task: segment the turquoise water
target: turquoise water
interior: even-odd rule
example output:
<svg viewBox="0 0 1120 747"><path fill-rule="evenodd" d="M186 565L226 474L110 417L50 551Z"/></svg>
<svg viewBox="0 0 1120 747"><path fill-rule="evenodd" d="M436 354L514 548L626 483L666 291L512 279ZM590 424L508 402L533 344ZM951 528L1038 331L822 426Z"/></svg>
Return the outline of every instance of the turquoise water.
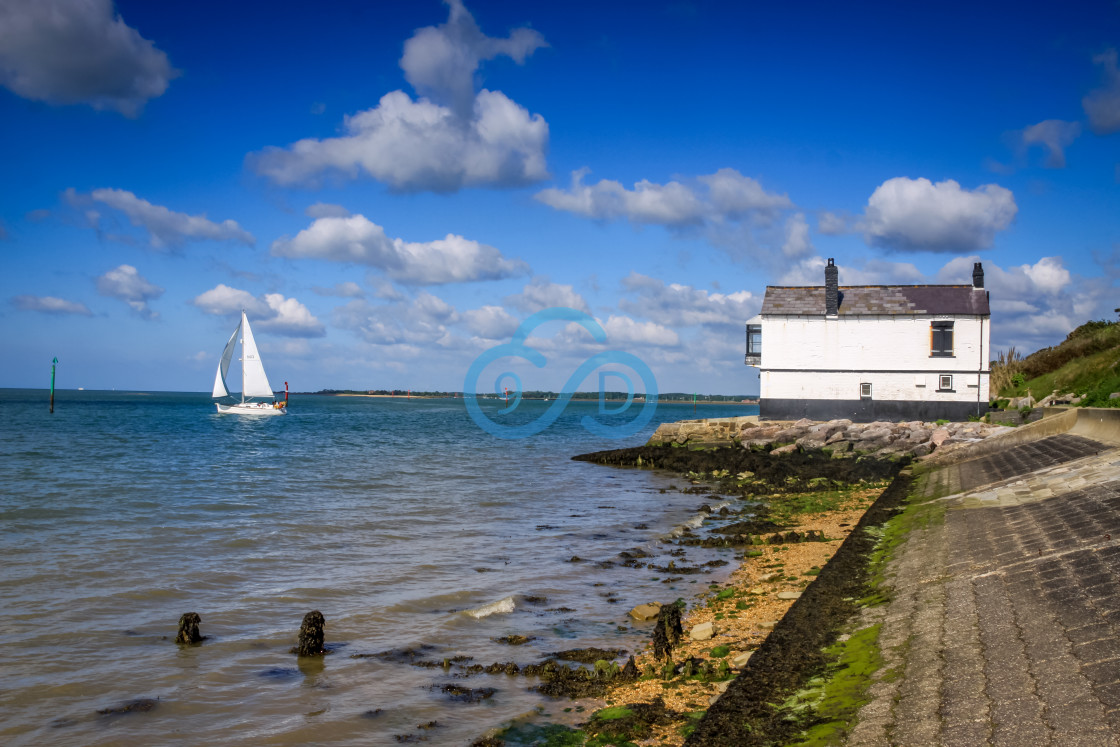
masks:
<svg viewBox="0 0 1120 747"><path fill-rule="evenodd" d="M437 670L351 655L427 643L434 658L467 654L483 665L496 661L536 662L545 652L593 644L635 649L650 631L627 621L625 612L638 602L692 595L709 578L693 576L669 589L648 570L595 566L634 546L661 553L660 537L696 517L704 496L680 494L681 478L647 471L619 470L569 461L573 454L642 443L657 423L687 418L753 414L757 407L660 405L649 429L622 442L591 436L579 424L584 415L597 416L597 403L574 404L546 431L525 440L499 440L477 428L460 401L294 396L288 416L259 418L217 415L207 394L59 391L53 416L42 391L0 390L0 657L0 740L7 744L392 744L433 719L440 725L421 734L437 744L466 744L489 728L536 707L563 708L526 689L535 682L523 677L477 676L462 684L498 689L483 703L455 703L437 690L450 677ZM335 653L309 663L289 654L303 614L321 609ZM184 649L172 643L180 613L198 611L207 643ZM547 403L525 402L510 416L498 416L499 402L482 402L493 418L524 422L544 413ZM96 713L139 698L159 699L151 711L113 716ZM538 639L515 649L490 639L514 632Z"/></svg>

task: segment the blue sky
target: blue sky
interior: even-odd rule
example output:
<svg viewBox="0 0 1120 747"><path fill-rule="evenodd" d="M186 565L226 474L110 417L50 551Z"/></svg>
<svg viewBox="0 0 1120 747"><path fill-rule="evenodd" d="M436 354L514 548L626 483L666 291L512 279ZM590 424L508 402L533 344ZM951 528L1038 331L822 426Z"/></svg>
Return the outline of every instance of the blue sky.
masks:
<svg viewBox="0 0 1120 747"><path fill-rule="evenodd" d="M274 387L460 389L470 363L539 309L565 305L586 311L603 324L608 347L636 354L653 369L662 391L757 393L757 377L743 363L743 321L758 312L766 284L821 284L826 257L836 257L842 284L969 282L973 261L983 261L993 304L993 348L1027 352L1055 342L1088 318L1115 318L1120 260L1120 4L941 3L931 6L685 2L247 3L6 0L0 4L0 246L6 270L0 277L0 386L45 387L52 356L59 356L62 387L208 390L218 356L241 308L247 308ZM526 388L558 388L599 347L581 330L555 322L534 338L549 366L518 369Z"/></svg>

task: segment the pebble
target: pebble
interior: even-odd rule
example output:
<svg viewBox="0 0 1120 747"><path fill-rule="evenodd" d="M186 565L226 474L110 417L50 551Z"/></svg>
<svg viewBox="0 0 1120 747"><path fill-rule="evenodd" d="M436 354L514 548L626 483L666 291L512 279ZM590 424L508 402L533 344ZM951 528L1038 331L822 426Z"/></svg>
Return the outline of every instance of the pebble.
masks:
<svg viewBox="0 0 1120 747"><path fill-rule="evenodd" d="M801 597L802 593L794 591L784 591L776 593L777 598L783 600L795 600Z"/></svg>
<svg viewBox="0 0 1120 747"><path fill-rule="evenodd" d="M645 621L652 620L657 618L662 604L656 603L649 603L641 604L632 609L628 614L632 618L639 621Z"/></svg>
<svg viewBox="0 0 1120 747"><path fill-rule="evenodd" d="M690 632L690 638L695 641L705 641L711 639L714 634L714 625L710 622L704 622L693 627Z"/></svg>
<svg viewBox="0 0 1120 747"><path fill-rule="evenodd" d="M746 665L752 655L752 652L747 652L736 655L730 659L730 666L736 668L740 669Z"/></svg>

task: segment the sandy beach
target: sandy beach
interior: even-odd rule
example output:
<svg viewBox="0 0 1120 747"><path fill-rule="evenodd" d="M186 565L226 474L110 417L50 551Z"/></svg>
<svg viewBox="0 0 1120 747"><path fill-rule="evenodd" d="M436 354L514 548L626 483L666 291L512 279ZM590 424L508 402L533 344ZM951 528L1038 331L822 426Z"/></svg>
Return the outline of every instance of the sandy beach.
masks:
<svg viewBox="0 0 1120 747"><path fill-rule="evenodd" d="M801 533L820 531L827 541L758 546L746 556L725 585L710 590L689 602L689 609L682 619L684 635L679 646L673 652L674 662L696 658L718 667L720 662L742 661L741 655L753 652L785 614L795 599L832 557L865 511L881 493L884 485L854 491L834 510L800 516L793 530ZM682 714L706 710L713 699L723 692L728 682L708 682L697 679L652 680L621 684L611 689L599 707L647 703L661 697L667 709ZM669 723L653 726L653 735L635 742L640 745L682 745L685 737L682 730L689 722L688 717L678 717ZM639 670L661 665L648 647L635 657ZM701 641L691 639L690 631L706 623L713 623L714 636ZM731 665L731 673L737 673L742 667Z"/></svg>

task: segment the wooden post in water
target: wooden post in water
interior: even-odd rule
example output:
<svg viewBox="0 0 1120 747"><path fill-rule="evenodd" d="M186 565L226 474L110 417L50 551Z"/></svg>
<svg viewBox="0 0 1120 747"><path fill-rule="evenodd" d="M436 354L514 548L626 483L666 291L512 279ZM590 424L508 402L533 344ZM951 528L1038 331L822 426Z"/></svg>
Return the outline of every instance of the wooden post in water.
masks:
<svg viewBox="0 0 1120 747"><path fill-rule="evenodd" d="M52 361L51 372L50 397L49 400L49 412L53 415L54 409L55 372L58 361L57 357L54 357Z"/></svg>

